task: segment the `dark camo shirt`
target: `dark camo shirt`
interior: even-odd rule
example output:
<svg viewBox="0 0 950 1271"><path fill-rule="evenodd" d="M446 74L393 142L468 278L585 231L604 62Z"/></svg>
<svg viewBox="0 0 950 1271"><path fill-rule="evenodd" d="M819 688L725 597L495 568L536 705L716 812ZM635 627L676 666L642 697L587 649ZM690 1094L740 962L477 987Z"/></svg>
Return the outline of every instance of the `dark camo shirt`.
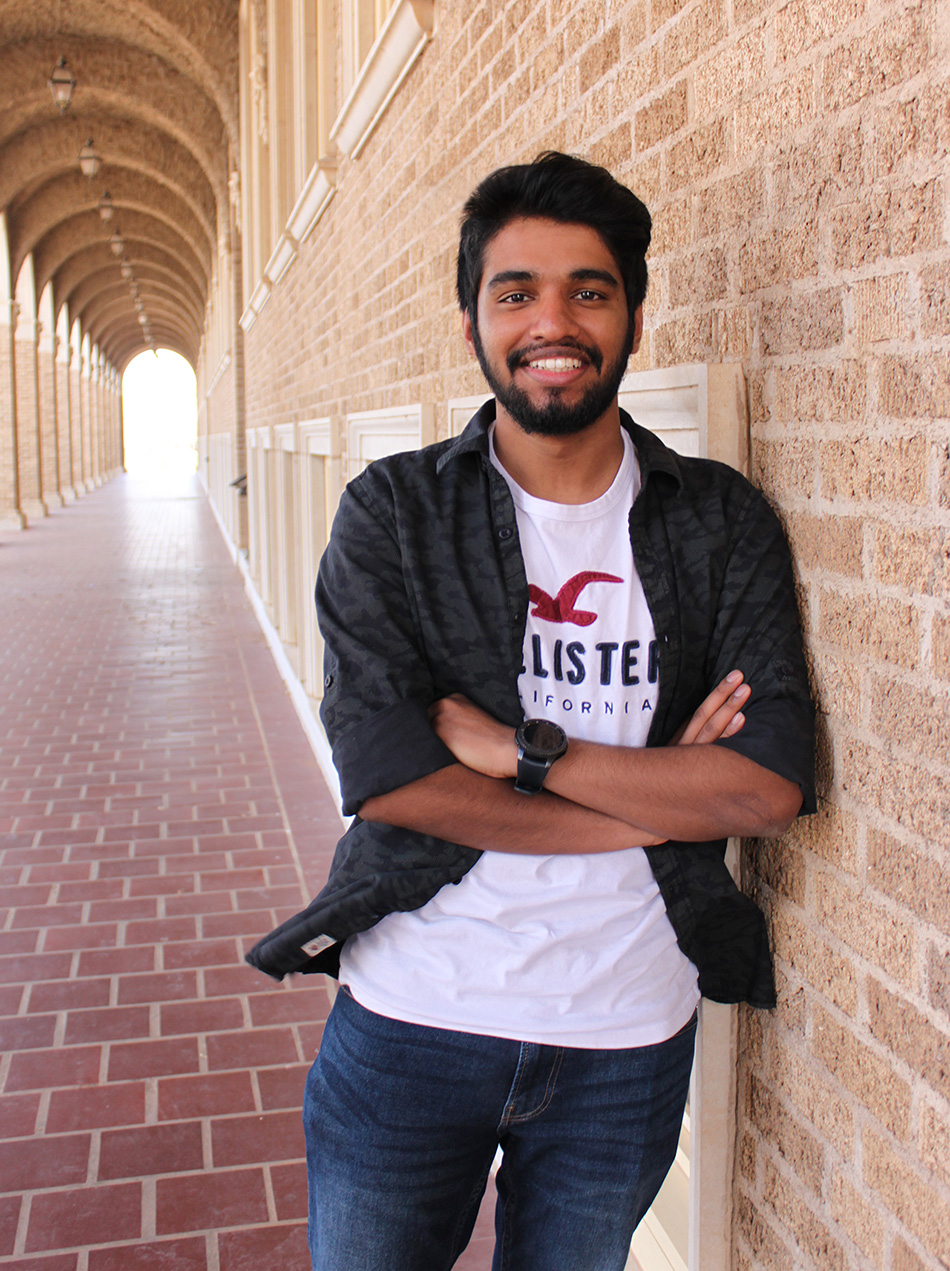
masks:
<svg viewBox="0 0 950 1271"><path fill-rule="evenodd" d="M487 431L495 412L491 401L476 414L461 437L373 463L349 484L340 504L316 585L317 609L326 644L323 719L339 772L346 814L356 814L365 798L390 791L456 761L428 725L427 706L457 691L514 728L522 719L518 682L529 599L513 504L506 482L489 461ZM642 484L628 517L633 555L654 621L659 651L659 694L647 745L663 746L727 672L740 667L753 690L740 734L719 742L801 786L804 812L815 811L813 721L788 549L777 519L761 495L739 474L721 463L678 456L621 413L637 449ZM469 870L481 852L416 832L360 821L358 814L338 844L327 883L309 907L264 938L247 959L277 979L290 972L338 972L341 942L393 911L416 909ZM700 992L714 1000L770 1007L776 1002L764 915L735 885L724 863L725 841L694 843L669 842L646 850L681 948L698 967Z"/></svg>

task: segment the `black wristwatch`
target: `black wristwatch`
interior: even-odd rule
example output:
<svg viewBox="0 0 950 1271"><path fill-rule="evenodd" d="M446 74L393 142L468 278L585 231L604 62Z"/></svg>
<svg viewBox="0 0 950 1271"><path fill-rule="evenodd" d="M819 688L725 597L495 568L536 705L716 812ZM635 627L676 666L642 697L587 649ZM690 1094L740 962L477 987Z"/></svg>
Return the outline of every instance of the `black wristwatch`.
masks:
<svg viewBox="0 0 950 1271"><path fill-rule="evenodd" d="M515 734L518 751L517 778L514 789L522 794L537 794L542 788L547 774L552 764L568 750L568 737L557 724L541 719L529 719L522 722Z"/></svg>

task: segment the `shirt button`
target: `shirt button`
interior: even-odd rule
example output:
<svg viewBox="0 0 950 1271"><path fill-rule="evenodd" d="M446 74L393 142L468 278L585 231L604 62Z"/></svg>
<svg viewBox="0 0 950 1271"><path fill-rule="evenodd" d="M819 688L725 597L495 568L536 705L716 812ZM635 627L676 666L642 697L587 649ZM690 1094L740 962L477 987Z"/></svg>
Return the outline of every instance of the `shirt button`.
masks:
<svg viewBox="0 0 950 1271"><path fill-rule="evenodd" d="M328 689L332 686L333 680L333 675L326 675L324 681L324 688Z"/></svg>
<svg viewBox="0 0 950 1271"><path fill-rule="evenodd" d="M499 529L498 532L498 538L503 541L510 539L513 534L512 528L507 526Z"/></svg>

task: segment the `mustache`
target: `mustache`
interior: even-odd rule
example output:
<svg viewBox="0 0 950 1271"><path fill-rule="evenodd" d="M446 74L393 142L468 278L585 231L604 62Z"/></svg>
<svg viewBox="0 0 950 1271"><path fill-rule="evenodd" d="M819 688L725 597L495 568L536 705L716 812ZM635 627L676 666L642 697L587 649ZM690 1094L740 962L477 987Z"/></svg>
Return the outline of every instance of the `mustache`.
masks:
<svg viewBox="0 0 950 1271"><path fill-rule="evenodd" d="M599 374L603 363L603 355L596 347L586 345L574 339L568 338L551 345L539 345L527 346L514 350L507 355L506 362L509 373L513 373L520 366L538 357L548 355L548 350L556 350L560 353L568 349L573 349L585 356Z"/></svg>

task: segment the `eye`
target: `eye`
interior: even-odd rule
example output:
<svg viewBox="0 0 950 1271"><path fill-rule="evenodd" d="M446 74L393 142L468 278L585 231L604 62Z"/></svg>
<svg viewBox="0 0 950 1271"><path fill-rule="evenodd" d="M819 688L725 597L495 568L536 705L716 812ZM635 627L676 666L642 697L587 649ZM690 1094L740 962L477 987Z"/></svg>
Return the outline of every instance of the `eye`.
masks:
<svg viewBox="0 0 950 1271"><path fill-rule="evenodd" d="M508 304L514 304L523 303L530 299L527 293L523 292L512 292L504 295L499 298L499 303Z"/></svg>
<svg viewBox="0 0 950 1271"><path fill-rule="evenodd" d="M576 293L576 298L582 301L597 301L605 298L601 292L586 288Z"/></svg>

